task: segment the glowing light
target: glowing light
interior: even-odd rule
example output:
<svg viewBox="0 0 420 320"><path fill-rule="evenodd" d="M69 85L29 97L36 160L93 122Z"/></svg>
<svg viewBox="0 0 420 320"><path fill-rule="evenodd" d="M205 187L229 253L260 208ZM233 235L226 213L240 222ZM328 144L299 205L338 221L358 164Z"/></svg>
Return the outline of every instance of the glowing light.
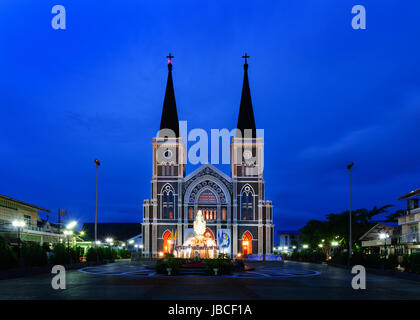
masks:
<svg viewBox="0 0 420 320"><path fill-rule="evenodd" d="M322 248L323 246L323 244L318 244L318 247Z"/></svg>
<svg viewBox="0 0 420 320"><path fill-rule="evenodd" d="M385 239L389 238L389 235L386 233L380 233L379 237L381 238L379 239Z"/></svg>
<svg viewBox="0 0 420 320"><path fill-rule="evenodd" d="M302 248L303 246L303 249L306 249L310 247L306 244L303 244Z"/></svg>
<svg viewBox="0 0 420 320"><path fill-rule="evenodd" d="M333 241L331 242L332 246L338 246L338 242L337 241Z"/></svg>
<svg viewBox="0 0 420 320"><path fill-rule="evenodd" d="M163 252L159 252L159 256L162 257L164 256L164 253Z"/></svg>
<svg viewBox="0 0 420 320"><path fill-rule="evenodd" d="M80 233L81 236L84 236L85 234L84 230L83 232L82 230Z"/></svg>
<svg viewBox="0 0 420 320"><path fill-rule="evenodd" d="M77 224L77 222L75 221L71 221L71 222L67 224L66 229L73 229Z"/></svg>
<svg viewBox="0 0 420 320"><path fill-rule="evenodd" d="M143 245L141 243L139 246L140 249L143 249Z"/></svg>
<svg viewBox="0 0 420 320"><path fill-rule="evenodd" d="M106 237L106 242L112 244L113 242L113 238L108 237L107 239Z"/></svg>
<svg viewBox="0 0 420 320"><path fill-rule="evenodd" d="M130 240L129 243L129 244L133 244L135 241L134 240Z"/></svg>
<svg viewBox="0 0 420 320"><path fill-rule="evenodd" d="M99 241L96 241L96 244L99 245L101 244L101 241L97 240Z"/></svg>
<svg viewBox="0 0 420 320"><path fill-rule="evenodd" d="M67 236L73 235L73 231L71 230L64 230L64 234Z"/></svg>
<svg viewBox="0 0 420 320"><path fill-rule="evenodd" d="M241 257L241 253L238 253L237 256L240 257Z"/></svg>
<svg viewBox="0 0 420 320"><path fill-rule="evenodd" d="M13 226L14 227L21 228L25 226L25 222L22 220L13 220L12 224Z"/></svg>

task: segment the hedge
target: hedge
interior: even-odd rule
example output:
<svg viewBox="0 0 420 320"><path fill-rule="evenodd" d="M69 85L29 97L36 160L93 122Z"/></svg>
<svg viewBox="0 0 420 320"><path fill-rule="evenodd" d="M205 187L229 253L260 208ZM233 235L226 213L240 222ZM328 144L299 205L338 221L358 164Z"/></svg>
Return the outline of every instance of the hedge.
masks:
<svg viewBox="0 0 420 320"><path fill-rule="evenodd" d="M1 270L12 268L17 266L18 264L18 260L15 253L14 253L12 249L2 237L0 237L0 269L3 269Z"/></svg>

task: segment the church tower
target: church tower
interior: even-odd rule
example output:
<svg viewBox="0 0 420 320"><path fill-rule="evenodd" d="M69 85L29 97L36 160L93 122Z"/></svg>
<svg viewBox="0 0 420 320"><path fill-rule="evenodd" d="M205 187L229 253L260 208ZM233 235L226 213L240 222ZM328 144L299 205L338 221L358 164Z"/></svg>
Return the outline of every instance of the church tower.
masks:
<svg viewBox="0 0 420 320"><path fill-rule="evenodd" d="M144 251L151 257L157 257L158 253L164 246L175 245L174 241L181 241L181 237L176 238L175 234L181 234L182 210L182 187L181 182L185 175L185 147L179 132L179 123L172 76L172 60L173 56L169 53L168 57L168 75L164 99L159 132L152 142L153 150L153 172L151 184L151 199L143 202L143 219ZM166 240L159 236L167 231ZM169 243L162 243L165 241Z"/></svg>
<svg viewBox="0 0 420 320"><path fill-rule="evenodd" d="M237 245L233 252L238 251L244 252L244 246L252 241L254 252L263 255L271 253L273 240L272 209L271 201L265 201L265 183L263 177L264 145L263 138L257 136L255 121L251 97L248 75L248 65L247 60L249 57L245 52L244 73L243 84L238 118L236 134L232 139L231 146L231 172L233 184L233 243ZM235 239L236 234L238 238Z"/></svg>

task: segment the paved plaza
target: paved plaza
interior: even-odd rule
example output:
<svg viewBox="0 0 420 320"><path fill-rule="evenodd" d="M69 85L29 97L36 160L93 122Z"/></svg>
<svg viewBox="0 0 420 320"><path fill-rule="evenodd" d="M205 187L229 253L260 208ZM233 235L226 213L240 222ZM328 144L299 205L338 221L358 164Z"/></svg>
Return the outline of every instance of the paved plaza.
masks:
<svg viewBox="0 0 420 320"><path fill-rule="evenodd" d="M153 263L149 262L132 263L128 261L120 261L106 265L67 271L67 290L53 290L51 286L52 275L46 274L29 277L5 280L0 280L0 299L122 299L204 299L208 300L233 299L378 299L420 299L420 282L411 281L392 277L367 274L367 290L354 290L351 286L352 275L349 270L323 265L293 262L286 262L282 264L275 262L259 262L249 263L255 270L236 273L228 276L208 276L198 275L174 276L158 275L154 272Z"/></svg>

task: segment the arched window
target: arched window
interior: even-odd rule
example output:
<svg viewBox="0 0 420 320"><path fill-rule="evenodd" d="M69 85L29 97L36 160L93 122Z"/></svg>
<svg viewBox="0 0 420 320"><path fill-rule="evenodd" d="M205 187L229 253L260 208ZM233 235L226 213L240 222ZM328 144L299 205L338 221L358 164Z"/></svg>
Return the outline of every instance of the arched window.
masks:
<svg viewBox="0 0 420 320"><path fill-rule="evenodd" d="M168 230L166 230L163 236L163 247L162 249L164 253L171 253L172 251L172 244L173 246L172 240L172 236L170 231Z"/></svg>
<svg viewBox="0 0 420 320"><path fill-rule="evenodd" d="M241 219L244 220L253 220L253 213L254 209L253 200L253 195L252 190L249 186L245 186L242 193L241 198Z"/></svg>
<svg viewBox="0 0 420 320"><path fill-rule="evenodd" d="M251 254L252 254L252 236L249 231L246 231L243 236L242 239L242 254L245 256Z"/></svg>
<svg viewBox="0 0 420 320"><path fill-rule="evenodd" d="M200 204L216 204L217 202L217 200L215 196L212 191L207 190L203 192L202 192L199 197L198 202Z"/></svg>
<svg viewBox="0 0 420 320"><path fill-rule="evenodd" d="M175 203L174 190L168 185L167 185L163 188L162 193L162 218L165 219L174 219L175 217L174 213Z"/></svg>

